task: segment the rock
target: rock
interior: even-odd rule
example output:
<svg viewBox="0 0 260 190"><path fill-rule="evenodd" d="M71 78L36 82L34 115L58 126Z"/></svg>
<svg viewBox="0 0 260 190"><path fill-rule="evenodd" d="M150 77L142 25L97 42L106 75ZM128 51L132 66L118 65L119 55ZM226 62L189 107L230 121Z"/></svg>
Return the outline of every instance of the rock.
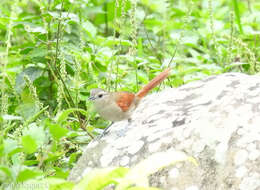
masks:
<svg viewBox="0 0 260 190"><path fill-rule="evenodd" d="M90 143L76 165L71 172L68 179L72 181L78 181L89 171L94 168L116 166L133 167L141 161L148 158L155 153L163 153L173 149L182 152L191 157L195 158L199 164L197 166L189 162L182 162L167 167L151 175L149 178L150 185L168 190L172 189L181 190L197 189L202 190L260 190L260 76L250 76L238 73L229 73L211 77L204 80L193 82L175 89L167 89L161 92L152 94L148 96L142 101L132 117L132 121L129 124L128 121L117 122L110 127L108 134L101 138Z"/></svg>

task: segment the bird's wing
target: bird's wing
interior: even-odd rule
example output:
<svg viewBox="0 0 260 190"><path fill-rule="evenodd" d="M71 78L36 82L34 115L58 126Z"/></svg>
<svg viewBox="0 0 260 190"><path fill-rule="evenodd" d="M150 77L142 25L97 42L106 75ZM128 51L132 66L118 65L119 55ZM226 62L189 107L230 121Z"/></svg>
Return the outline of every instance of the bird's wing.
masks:
<svg viewBox="0 0 260 190"><path fill-rule="evenodd" d="M124 112L128 111L135 98L135 94L127 92L117 92L115 96L115 100L117 104L121 109Z"/></svg>

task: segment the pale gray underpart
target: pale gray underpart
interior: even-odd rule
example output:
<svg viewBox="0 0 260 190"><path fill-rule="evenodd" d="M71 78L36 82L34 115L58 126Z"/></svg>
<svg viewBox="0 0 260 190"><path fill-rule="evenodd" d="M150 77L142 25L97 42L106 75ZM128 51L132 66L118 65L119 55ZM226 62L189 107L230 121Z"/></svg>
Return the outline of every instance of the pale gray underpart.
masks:
<svg viewBox="0 0 260 190"><path fill-rule="evenodd" d="M86 148L85 152L71 172L68 179L72 181L78 181L89 171L94 168L117 166L133 167L138 163L153 154L173 149L184 152L198 161L198 167L188 162L178 163L177 165L169 166L157 172L150 176L150 185L167 190L173 189L178 190L189 189L212 190L260 190L260 76L250 76L238 73L229 73L211 77L204 80L193 82L175 89L166 89L161 92L152 94L143 99L132 116L132 120L129 124L128 121L117 122L110 127L109 133L104 136L100 140L91 142Z"/></svg>

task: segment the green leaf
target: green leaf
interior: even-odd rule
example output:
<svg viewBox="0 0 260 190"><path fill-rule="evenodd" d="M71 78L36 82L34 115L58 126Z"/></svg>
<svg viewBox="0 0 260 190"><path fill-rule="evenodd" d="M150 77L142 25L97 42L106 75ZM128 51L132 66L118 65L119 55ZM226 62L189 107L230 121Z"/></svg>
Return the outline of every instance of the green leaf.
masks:
<svg viewBox="0 0 260 190"><path fill-rule="evenodd" d="M2 176L0 173L0 181L2 182L3 181L7 181L7 179L12 179L13 177L12 170L6 166L0 165L0 171L3 172L5 176Z"/></svg>
<svg viewBox="0 0 260 190"><path fill-rule="evenodd" d="M156 32L161 31L163 27L163 21L162 21L155 19L148 19L144 20L144 23L147 28L150 29L154 30Z"/></svg>
<svg viewBox="0 0 260 190"><path fill-rule="evenodd" d="M22 54L25 54L26 55L31 51L33 50L33 47L28 46L30 47L27 46L19 52Z"/></svg>
<svg viewBox="0 0 260 190"><path fill-rule="evenodd" d="M50 11L47 13L55 19L59 19L60 16L58 12L53 12L55 11L52 12Z"/></svg>
<svg viewBox="0 0 260 190"><path fill-rule="evenodd" d="M54 170L55 168L55 175L53 177L61 178L66 179L68 176L70 171L68 170L66 170L62 168L57 167L53 167Z"/></svg>
<svg viewBox="0 0 260 190"><path fill-rule="evenodd" d="M40 111L29 118L24 122L24 126L28 126L29 124L30 123L36 120L40 115L44 113L44 111L48 109L50 107L48 106L45 107L40 110Z"/></svg>
<svg viewBox="0 0 260 190"><path fill-rule="evenodd" d="M39 161L35 160L27 160L22 163L26 166L31 166L39 164Z"/></svg>
<svg viewBox="0 0 260 190"><path fill-rule="evenodd" d="M14 159L13 161L14 156L17 156L17 153L22 152L23 152L23 149L20 147L18 147L12 151L8 154L8 156L12 157L12 161L14 164Z"/></svg>
<svg viewBox="0 0 260 190"><path fill-rule="evenodd" d="M5 139L3 143L4 147L4 154L8 154L14 150L18 147L18 144L16 140L14 140L7 138L9 139Z"/></svg>
<svg viewBox="0 0 260 190"><path fill-rule="evenodd" d="M75 152L71 154L69 158L69 164L73 165L73 163L76 163L78 156L79 158L80 153L79 152Z"/></svg>
<svg viewBox="0 0 260 190"><path fill-rule="evenodd" d="M49 189L50 190L72 190L74 186L74 183L67 181L63 179L51 177L52 178L49 178L45 180L48 185Z"/></svg>
<svg viewBox="0 0 260 190"><path fill-rule="evenodd" d="M243 34L243 30L240 19L240 13L239 9L238 2L237 0L233 0L234 9L236 18L237 25L238 25L240 33Z"/></svg>
<svg viewBox="0 0 260 190"><path fill-rule="evenodd" d="M169 6L168 2L164 0L155 0L157 1L149 0L142 0L143 3L147 6L154 11L156 11L160 13L162 13L163 11L163 13L167 11L167 7Z"/></svg>
<svg viewBox="0 0 260 190"><path fill-rule="evenodd" d="M43 72L43 70L37 67L29 67L25 69L24 70L24 71L17 75L16 79L15 90L19 93L21 93L25 86L25 82L24 77L26 74L32 82L41 76L42 76Z"/></svg>
<svg viewBox="0 0 260 190"><path fill-rule="evenodd" d="M101 71L102 72L106 72L107 71L107 67L103 65L97 61L93 64L95 70L96 70L100 72Z"/></svg>
<svg viewBox="0 0 260 190"><path fill-rule="evenodd" d="M64 128L57 124L53 124L49 123L48 125L50 133L51 133L52 137L56 140L58 140L63 137L66 136L67 132L68 134L68 129Z"/></svg>
<svg viewBox="0 0 260 190"><path fill-rule="evenodd" d="M0 145L0 157L4 156L4 146L2 142Z"/></svg>
<svg viewBox="0 0 260 190"><path fill-rule="evenodd" d="M228 64L230 65L226 65L226 67L224 69L225 72L231 69L231 68L238 67L244 65L248 65L248 63L244 62L234 62L232 63Z"/></svg>
<svg viewBox="0 0 260 190"><path fill-rule="evenodd" d="M40 58L40 59L44 58L47 54L48 52L45 46L41 46L43 47L38 47L33 49L30 53L29 55L28 53L29 58Z"/></svg>
<svg viewBox="0 0 260 190"><path fill-rule="evenodd" d="M45 131L43 127L42 126L38 126L34 123L31 124L27 127L23 129L23 135L26 136L31 136L29 137L33 138L37 145L37 147L39 147L43 145L45 144L43 143L47 143L48 139Z"/></svg>
<svg viewBox="0 0 260 190"><path fill-rule="evenodd" d="M27 136L23 136L22 139L22 145L24 149L24 151L28 154L34 153L37 149L37 145L35 140L29 135L25 135Z"/></svg>
<svg viewBox="0 0 260 190"><path fill-rule="evenodd" d="M18 105L15 111L16 113L21 115L24 119L28 119L31 118L31 117L39 112L39 108L40 107L36 106L35 102L30 102L32 103L25 103ZM30 99L29 101L31 101Z"/></svg>
<svg viewBox="0 0 260 190"><path fill-rule="evenodd" d="M82 26L87 33L91 38L94 38L96 36L97 30L95 26L89 21L87 21L83 23Z"/></svg>
<svg viewBox="0 0 260 190"><path fill-rule="evenodd" d="M23 182L27 180L32 179L38 176L41 176L42 174L42 173L38 171L34 171L29 169L25 169L21 171L20 171L18 175L16 180L18 181L16 182Z"/></svg>
<svg viewBox="0 0 260 190"><path fill-rule="evenodd" d="M114 168L98 169L93 170L88 173L74 188L73 190L83 190L81 189L94 190L102 189L105 187L110 184L117 184L119 179L125 176L126 174L129 170L128 168L124 168L120 167L115 169Z"/></svg>
<svg viewBox="0 0 260 190"><path fill-rule="evenodd" d="M69 108L71 109L64 110L57 115L55 120L60 124L65 121L66 121L69 115L70 114L74 112L80 112L84 115L87 116L88 114L85 110L78 108Z"/></svg>
<svg viewBox="0 0 260 190"><path fill-rule="evenodd" d="M120 45L125 46L129 47L127 46L132 46L132 42L128 40L122 39L116 39L111 37L107 37L109 38L103 39L102 40L103 45L107 46Z"/></svg>

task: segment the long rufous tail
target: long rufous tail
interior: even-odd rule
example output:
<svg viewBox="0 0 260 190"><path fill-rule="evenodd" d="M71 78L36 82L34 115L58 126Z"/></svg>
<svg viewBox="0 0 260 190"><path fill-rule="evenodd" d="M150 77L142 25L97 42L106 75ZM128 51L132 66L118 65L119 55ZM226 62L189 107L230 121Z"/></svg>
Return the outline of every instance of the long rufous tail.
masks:
<svg viewBox="0 0 260 190"><path fill-rule="evenodd" d="M170 73L171 68L168 68L166 69L153 79L139 91L136 95L136 97L141 98L142 98L148 94L148 92L161 83Z"/></svg>

